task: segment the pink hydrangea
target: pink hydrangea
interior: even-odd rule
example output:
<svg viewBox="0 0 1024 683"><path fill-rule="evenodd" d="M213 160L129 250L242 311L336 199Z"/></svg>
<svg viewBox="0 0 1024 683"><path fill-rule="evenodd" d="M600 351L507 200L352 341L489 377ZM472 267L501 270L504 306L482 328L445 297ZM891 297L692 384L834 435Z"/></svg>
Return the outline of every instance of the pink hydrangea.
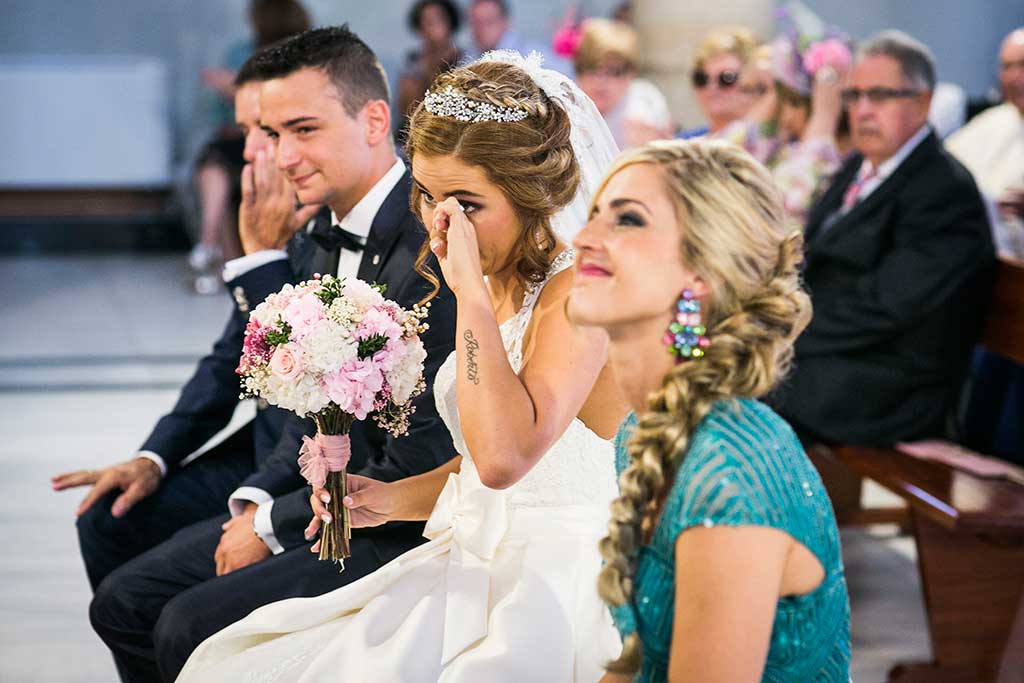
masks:
<svg viewBox="0 0 1024 683"><path fill-rule="evenodd" d="M382 307L372 307L364 313L355 331L355 337L360 340L369 339L376 336L383 336L387 337L389 344L401 338L402 334L402 329L392 316L390 311Z"/></svg>
<svg viewBox="0 0 1024 683"><path fill-rule="evenodd" d="M291 326L291 339L296 340L302 339L310 330L315 323L324 318L324 306L320 299L310 292L291 300L280 315Z"/></svg>
<svg viewBox="0 0 1024 683"><path fill-rule="evenodd" d="M803 66L805 71L813 77L823 66L830 66L837 71L844 72L849 68L852 62L852 55L848 47L840 40L831 38L813 43L805 51L803 57Z"/></svg>
<svg viewBox="0 0 1024 683"><path fill-rule="evenodd" d="M346 363L339 370L323 375L323 387L331 401L338 405L341 410L354 416L360 420L365 419L369 413L373 411L376 395L383 386L383 375L378 367L369 359L355 359Z"/></svg>

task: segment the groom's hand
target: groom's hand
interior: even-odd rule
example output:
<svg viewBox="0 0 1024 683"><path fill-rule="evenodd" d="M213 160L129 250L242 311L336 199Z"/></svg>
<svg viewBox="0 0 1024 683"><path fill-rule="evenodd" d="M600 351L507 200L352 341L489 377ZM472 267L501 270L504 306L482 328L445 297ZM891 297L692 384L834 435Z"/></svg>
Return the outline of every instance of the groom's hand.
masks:
<svg viewBox="0 0 1024 683"><path fill-rule="evenodd" d="M94 486L78 507L76 515L81 516L101 497L114 490L122 490L122 494L116 498L111 508L111 514L118 518L122 517L138 502L151 494L158 488L161 478L161 473L157 464L148 458L138 457L126 462L98 470L83 470L61 474L51 478L53 489L57 491L88 485Z"/></svg>
<svg viewBox="0 0 1024 683"><path fill-rule="evenodd" d="M312 219L320 209L320 205L307 205L296 209L297 200L293 186L284 174L276 168L273 155L264 150L260 150L252 163L244 166L241 177L242 198L239 209L239 235L241 244L246 255L269 249L283 249L292 236Z"/></svg>
<svg viewBox="0 0 1024 683"><path fill-rule="evenodd" d="M221 576L264 560L271 555L270 549L254 532L253 521L257 507L255 503L249 503L243 512L222 525L223 534L215 551L216 575Z"/></svg>

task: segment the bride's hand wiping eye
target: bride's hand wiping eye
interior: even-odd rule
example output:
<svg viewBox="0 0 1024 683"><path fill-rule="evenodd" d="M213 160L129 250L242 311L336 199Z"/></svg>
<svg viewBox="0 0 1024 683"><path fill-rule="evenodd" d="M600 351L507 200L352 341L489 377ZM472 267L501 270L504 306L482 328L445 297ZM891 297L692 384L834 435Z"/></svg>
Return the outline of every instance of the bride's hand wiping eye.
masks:
<svg viewBox="0 0 1024 683"><path fill-rule="evenodd" d="M437 257L446 282L451 290L458 296L461 291L465 291L469 288L478 287L483 290L484 285L479 248L475 227L466 215L465 210L455 198L451 197L435 206L430 233L430 248Z"/></svg>

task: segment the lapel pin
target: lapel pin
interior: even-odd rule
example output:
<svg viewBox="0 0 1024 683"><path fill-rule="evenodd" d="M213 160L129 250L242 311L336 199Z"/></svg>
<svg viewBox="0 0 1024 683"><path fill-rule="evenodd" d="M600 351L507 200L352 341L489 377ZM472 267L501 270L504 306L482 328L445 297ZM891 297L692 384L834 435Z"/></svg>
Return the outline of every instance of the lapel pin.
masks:
<svg viewBox="0 0 1024 683"><path fill-rule="evenodd" d="M380 261L380 255L376 253L373 257L372 262L374 266L378 265Z"/></svg>

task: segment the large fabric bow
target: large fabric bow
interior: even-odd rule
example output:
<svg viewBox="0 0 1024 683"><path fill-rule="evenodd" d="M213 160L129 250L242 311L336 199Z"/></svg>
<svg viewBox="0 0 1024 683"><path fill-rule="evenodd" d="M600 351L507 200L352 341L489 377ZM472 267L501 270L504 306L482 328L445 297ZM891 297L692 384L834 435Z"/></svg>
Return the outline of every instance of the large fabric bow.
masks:
<svg viewBox="0 0 1024 683"><path fill-rule="evenodd" d="M348 434L334 435L325 435L318 432L313 439L304 435L300 449L298 461L300 468L300 473L314 488L322 488L325 484L328 473L343 471L348 464L351 454L350 440Z"/></svg>
<svg viewBox="0 0 1024 683"><path fill-rule="evenodd" d="M488 633L488 611L491 573L490 564L497 548L508 528L508 512L505 492L486 488L474 478L451 474L424 528L424 536L433 541L447 533L451 533L452 543L447 570L446 611L442 652L442 664L447 664L459 654Z"/></svg>

